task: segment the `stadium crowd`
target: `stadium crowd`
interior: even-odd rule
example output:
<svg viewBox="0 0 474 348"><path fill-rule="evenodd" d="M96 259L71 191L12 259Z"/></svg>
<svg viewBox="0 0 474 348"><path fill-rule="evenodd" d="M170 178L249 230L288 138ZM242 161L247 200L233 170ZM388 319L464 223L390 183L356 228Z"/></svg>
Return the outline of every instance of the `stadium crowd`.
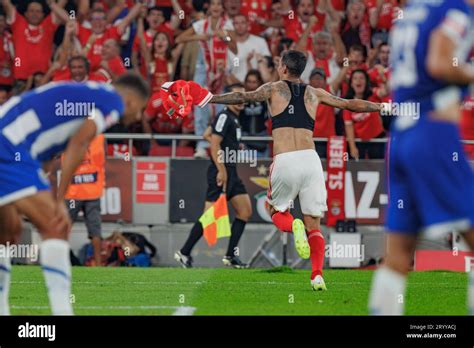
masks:
<svg viewBox="0 0 474 348"><path fill-rule="evenodd" d="M390 73L388 35L394 20L403 14L404 0L143 0L71 0L23 1L1 0L3 11L0 16L0 106L11 97L52 81L94 81L109 82L129 69L135 70L150 82L153 93L144 112L143 121L127 129L118 124L110 132L139 132L161 134L191 134L202 135L221 105L209 105L202 109L196 108L191 116L184 119L170 119L164 111L158 91L163 82L179 79L194 80L214 93L225 92L226 86L240 82L250 92L266 82L278 80L277 68L282 51L290 48L303 51L309 59L301 80L315 87L319 87L345 98L357 98L386 103L391 99L388 81ZM391 119L375 113L342 112L321 104L317 112L314 137L346 135L350 154L353 158L384 158L384 143L355 143L354 138L365 140L386 137ZM271 120L265 103L253 103L246 105L240 116L242 135L262 136L270 134ZM474 139L474 99L472 95L463 105L462 133L463 139ZM161 150L169 148L169 141L160 140L153 144L136 142L136 154L167 154ZM266 142L246 142L246 148L257 150L259 156L268 157L272 152ZM198 141L188 154L206 158L207 141ZM326 156L326 144L317 142L317 150L321 157ZM111 151L128 151L127 144L115 144ZM191 142L181 140L180 149L190 149ZM474 145L465 147L474 158Z"/></svg>

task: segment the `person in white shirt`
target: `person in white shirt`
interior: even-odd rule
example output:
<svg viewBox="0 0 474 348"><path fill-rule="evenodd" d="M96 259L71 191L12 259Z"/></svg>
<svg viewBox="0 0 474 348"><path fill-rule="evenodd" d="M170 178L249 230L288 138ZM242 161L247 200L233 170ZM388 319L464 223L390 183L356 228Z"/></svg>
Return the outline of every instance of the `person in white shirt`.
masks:
<svg viewBox="0 0 474 348"><path fill-rule="evenodd" d="M249 70L257 68L257 62L256 55L267 56L271 56L271 54L266 41L261 37L249 33L249 22L247 17L241 14L234 16L233 22L238 51L237 56L229 50L228 53L228 71L240 82L244 82L246 75Z"/></svg>

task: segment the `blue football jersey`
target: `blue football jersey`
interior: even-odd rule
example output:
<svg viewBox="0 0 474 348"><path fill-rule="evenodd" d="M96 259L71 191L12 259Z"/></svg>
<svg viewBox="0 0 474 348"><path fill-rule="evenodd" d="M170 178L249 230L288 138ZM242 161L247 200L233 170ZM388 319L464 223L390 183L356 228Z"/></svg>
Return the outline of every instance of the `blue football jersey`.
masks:
<svg viewBox="0 0 474 348"><path fill-rule="evenodd" d="M102 133L105 129L118 122L124 108L123 101L112 86L94 82L84 83L50 83L19 96L13 97L0 108L0 136L19 152L28 152L32 158L41 162L48 160L64 150L70 138L80 127L87 118L93 119L97 126L97 134Z"/></svg>
<svg viewBox="0 0 474 348"><path fill-rule="evenodd" d="M419 103L421 118L430 111L437 109L455 101L461 102L469 90L467 85L453 85L430 76L426 66L430 37L434 30L439 28L456 43L457 51L452 64L463 63L467 61L473 44L474 34L472 28L473 18L473 9L463 0L412 0L403 10L401 18L397 19L390 35L392 73L390 82L393 95L393 101L397 103ZM415 117L396 117L395 128L400 129L406 128L414 124L419 119Z"/></svg>

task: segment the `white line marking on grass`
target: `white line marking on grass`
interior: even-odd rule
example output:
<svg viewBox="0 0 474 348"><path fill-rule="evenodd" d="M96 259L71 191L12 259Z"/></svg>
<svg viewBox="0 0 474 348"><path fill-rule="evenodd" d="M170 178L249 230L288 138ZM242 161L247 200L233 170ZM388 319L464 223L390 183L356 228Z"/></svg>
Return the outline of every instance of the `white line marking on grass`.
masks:
<svg viewBox="0 0 474 348"><path fill-rule="evenodd" d="M105 309L116 310L132 310L139 309L143 310L162 309L176 309L172 314L174 316L192 316L197 308L193 307L179 306L74 306L74 309L85 310L101 310ZM22 306L12 305L11 308L14 309L31 309L40 310L49 309L49 306Z"/></svg>
<svg viewBox="0 0 474 348"><path fill-rule="evenodd" d="M186 307L182 306L184 307L177 307L176 311L171 315L175 316L192 316L196 310L198 308L192 307Z"/></svg>

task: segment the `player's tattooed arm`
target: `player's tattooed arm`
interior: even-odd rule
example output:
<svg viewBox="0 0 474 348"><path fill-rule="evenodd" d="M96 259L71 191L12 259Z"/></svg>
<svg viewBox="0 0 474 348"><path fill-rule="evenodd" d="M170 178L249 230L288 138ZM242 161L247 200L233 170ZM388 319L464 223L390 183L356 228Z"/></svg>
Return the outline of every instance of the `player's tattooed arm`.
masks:
<svg viewBox="0 0 474 348"><path fill-rule="evenodd" d="M252 102L261 102L270 99L272 91L272 81L261 86L257 90L250 92L232 92L219 95L214 95L209 102L219 104L240 104Z"/></svg>
<svg viewBox="0 0 474 348"><path fill-rule="evenodd" d="M321 103L341 109L346 109L355 112L378 112L382 111L382 104L378 103L375 103L359 99L344 99L333 95L329 93L323 89L317 88L315 91L316 95Z"/></svg>

